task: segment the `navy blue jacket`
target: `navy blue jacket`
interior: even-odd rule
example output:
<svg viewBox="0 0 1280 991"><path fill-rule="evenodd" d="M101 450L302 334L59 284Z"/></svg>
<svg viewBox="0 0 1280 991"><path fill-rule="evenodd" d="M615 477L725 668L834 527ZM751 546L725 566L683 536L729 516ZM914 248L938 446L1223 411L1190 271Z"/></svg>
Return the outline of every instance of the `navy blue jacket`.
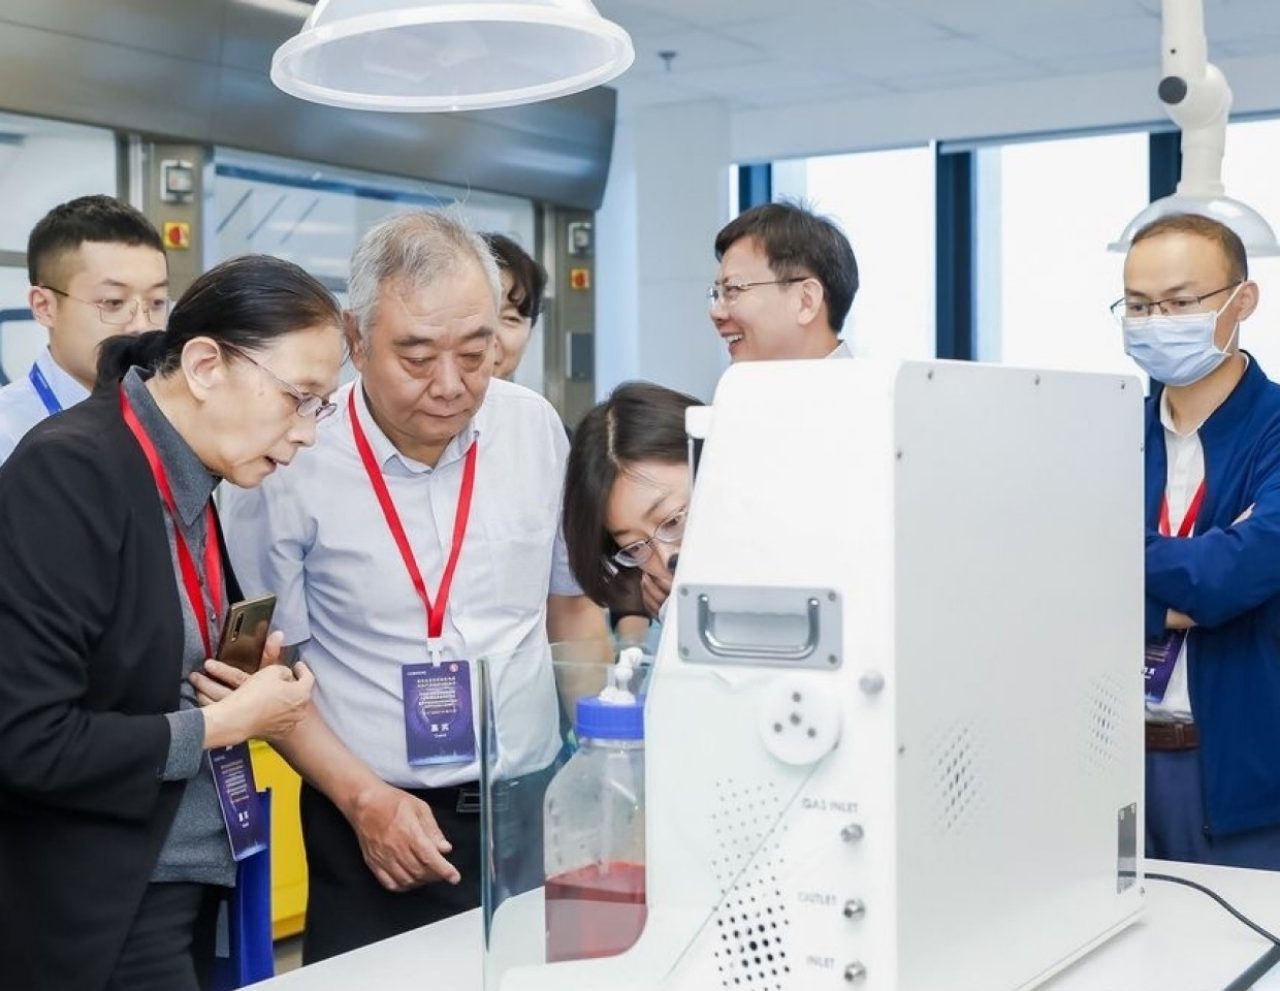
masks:
<svg viewBox="0 0 1280 991"><path fill-rule="evenodd" d="M1188 635L1188 681L1192 708L1201 736L1200 754L1206 821L1211 834L1225 835L1280 823L1280 391L1252 357L1238 386L1199 430L1205 458L1206 493L1193 538L1161 537L1157 521L1167 476L1166 447L1159 413L1161 389L1155 382L1146 407L1145 454L1146 586L1146 635L1162 635L1168 608L1187 614L1199 625ZM1251 508L1248 520L1234 522Z"/></svg>

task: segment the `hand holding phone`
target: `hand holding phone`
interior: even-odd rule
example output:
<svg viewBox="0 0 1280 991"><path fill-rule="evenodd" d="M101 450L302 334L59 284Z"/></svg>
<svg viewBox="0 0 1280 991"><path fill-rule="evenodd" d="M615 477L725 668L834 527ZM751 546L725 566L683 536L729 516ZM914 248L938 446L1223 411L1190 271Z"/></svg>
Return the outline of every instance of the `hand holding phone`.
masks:
<svg viewBox="0 0 1280 991"><path fill-rule="evenodd" d="M252 674L259 669L269 633L276 600L275 595L267 595L259 598L237 602L228 609L215 658L248 674Z"/></svg>

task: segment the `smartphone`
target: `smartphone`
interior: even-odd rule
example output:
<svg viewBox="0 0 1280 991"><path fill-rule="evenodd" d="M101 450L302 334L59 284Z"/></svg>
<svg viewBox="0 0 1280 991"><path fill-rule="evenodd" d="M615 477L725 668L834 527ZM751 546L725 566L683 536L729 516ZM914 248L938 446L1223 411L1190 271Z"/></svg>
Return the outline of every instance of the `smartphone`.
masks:
<svg viewBox="0 0 1280 991"><path fill-rule="evenodd" d="M254 674L259 668L276 602L275 595L267 595L259 598L237 602L229 608L224 623L215 658L248 674Z"/></svg>

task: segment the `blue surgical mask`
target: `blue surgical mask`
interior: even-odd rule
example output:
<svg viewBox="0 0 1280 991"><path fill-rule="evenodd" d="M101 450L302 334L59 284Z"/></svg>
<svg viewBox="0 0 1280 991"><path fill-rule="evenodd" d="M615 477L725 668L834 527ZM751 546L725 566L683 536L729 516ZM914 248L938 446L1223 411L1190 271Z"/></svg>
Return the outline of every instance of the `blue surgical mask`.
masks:
<svg viewBox="0 0 1280 991"><path fill-rule="evenodd" d="M1171 316L1157 313L1147 317L1124 317L1122 322L1125 351L1152 379L1167 386L1186 386L1205 378L1225 361L1230 351L1217 348L1215 341L1216 324L1222 310L1185 315ZM1233 301L1239 290L1239 285L1224 304L1223 310ZM1238 322L1228 343L1228 349L1234 343L1238 330Z"/></svg>

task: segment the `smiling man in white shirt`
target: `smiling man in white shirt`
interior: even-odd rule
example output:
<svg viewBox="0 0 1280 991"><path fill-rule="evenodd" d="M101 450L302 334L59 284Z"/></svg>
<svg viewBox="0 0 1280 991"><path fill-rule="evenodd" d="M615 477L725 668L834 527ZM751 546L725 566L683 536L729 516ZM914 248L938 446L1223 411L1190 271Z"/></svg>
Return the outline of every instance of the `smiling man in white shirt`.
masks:
<svg viewBox="0 0 1280 991"><path fill-rule="evenodd" d="M169 307L167 262L160 234L139 211L111 197L92 194L56 206L37 223L29 236L27 256L30 285L27 301L35 320L49 331L49 344L29 369L0 390L0 463L6 461L24 435L42 419L86 399L94 385L99 344L108 337L164 327Z"/></svg>
<svg viewBox="0 0 1280 991"><path fill-rule="evenodd" d="M712 323L726 344L732 362L777 359L815 359L853 356L848 346L839 336L858 288L858 267L850 242L833 221L793 203L767 203L745 211L718 232L714 250L721 267L708 293Z"/></svg>
<svg viewBox="0 0 1280 991"><path fill-rule="evenodd" d="M478 235L446 214L416 211L386 220L366 234L352 260L348 340L361 378L337 397L340 412L322 426L313 452L257 490L230 493L224 518L233 563L247 594L271 592L279 597L275 622L317 675L314 708L281 751L305 778L301 812L311 880L303 959L310 963L479 905L481 865L476 719L479 659L523 650L526 660L503 672L496 692L503 717L500 760L511 776L548 768L560 746L555 684L544 654L548 641L605 637L604 617L572 580L559 530L560 500L568 443L554 408L531 390L491 377L500 282L495 264ZM235 680L214 663L209 670Z"/></svg>

